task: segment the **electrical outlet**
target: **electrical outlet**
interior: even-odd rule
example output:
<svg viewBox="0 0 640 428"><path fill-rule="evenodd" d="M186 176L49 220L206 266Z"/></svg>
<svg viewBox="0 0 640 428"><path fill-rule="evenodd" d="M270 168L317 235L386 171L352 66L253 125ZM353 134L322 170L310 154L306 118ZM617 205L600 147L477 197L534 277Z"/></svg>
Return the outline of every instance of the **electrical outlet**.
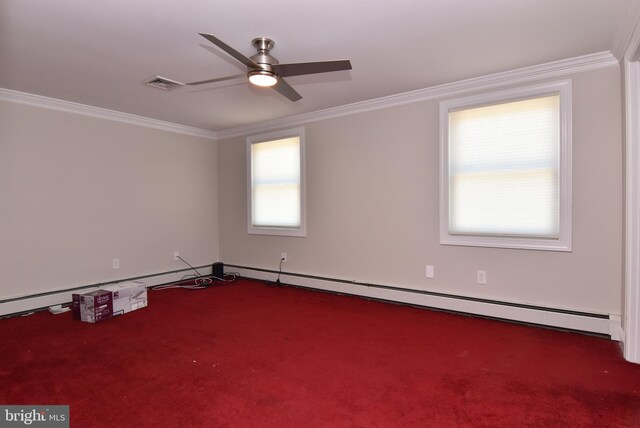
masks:
<svg viewBox="0 0 640 428"><path fill-rule="evenodd" d="M426 265L426 277L429 278L434 278L434 266L432 265Z"/></svg>
<svg viewBox="0 0 640 428"><path fill-rule="evenodd" d="M477 284L482 285L486 285L487 283L487 275L486 271L482 270L478 270L477 273Z"/></svg>
<svg viewBox="0 0 640 428"><path fill-rule="evenodd" d="M180 251L174 251L173 254L173 259L175 260L179 260L180 253L178 252Z"/></svg>
<svg viewBox="0 0 640 428"><path fill-rule="evenodd" d="M282 262L286 263L287 261L287 256L286 252L282 252L281 258Z"/></svg>
<svg viewBox="0 0 640 428"><path fill-rule="evenodd" d="M120 267L120 263L119 258L114 258L112 261L112 269L114 270L118 270Z"/></svg>

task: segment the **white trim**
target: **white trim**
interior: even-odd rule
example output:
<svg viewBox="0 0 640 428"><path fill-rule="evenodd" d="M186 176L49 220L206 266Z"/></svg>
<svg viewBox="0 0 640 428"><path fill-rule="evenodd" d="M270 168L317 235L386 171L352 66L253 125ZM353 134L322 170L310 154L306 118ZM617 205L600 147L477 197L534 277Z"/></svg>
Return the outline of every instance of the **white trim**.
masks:
<svg viewBox="0 0 640 428"><path fill-rule="evenodd" d="M620 341L623 345L624 341L624 332L622 326L622 320L621 316L617 315L610 315L609 322L610 320L610 327L609 325L611 339L616 341Z"/></svg>
<svg viewBox="0 0 640 428"><path fill-rule="evenodd" d="M572 243L571 223L572 215L572 173L571 148L572 128L571 124L572 114L572 89L570 79L537 85L474 95L466 97L447 100L440 102L440 193L439 197L440 213L440 244L455 245L557 251L571 251ZM448 126L449 112L453 109L534 97L552 93L560 93L560 196L560 234L559 239L518 238L510 237L454 235L449 233L449 191Z"/></svg>
<svg viewBox="0 0 640 428"><path fill-rule="evenodd" d="M528 83L544 79L550 79L562 77L571 74L596 70L609 67L618 66L618 62L611 52L606 51L518 69L440 85L418 90L337 107L240 127L218 131L217 135L218 139L242 136L276 129L285 127L298 126L308 123L391 107L400 106L435 99L512 85Z"/></svg>
<svg viewBox="0 0 640 428"><path fill-rule="evenodd" d="M89 287L71 291L63 291L57 292L53 291L49 294L38 296L25 296L9 302L0 303L0 316L25 312L33 311L38 309L72 302L72 293L86 293L98 289L104 285L113 285L114 282L121 282L129 280L115 281L93 287ZM147 287L179 281L184 277L184 271L153 275L140 279ZM211 266L199 267L199 272L203 275L207 275L211 274Z"/></svg>
<svg viewBox="0 0 640 428"><path fill-rule="evenodd" d="M173 123L131 114L101 108L68 101L62 100L0 88L0 101L4 101L60 111L136 125L151 128L213 140L217 140L217 136L216 132Z"/></svg>
<svg viewBox="0 0 640 428"><path fill-rule="evenodd" d="M439 296L416 293L409 291L395 290L376 287L369 287L324 279L308 278L281 273L280 279L283 283L340 293L434 308L528 323L607 335L611 335L611 331L619 329L619 314L610 315L605 318L596 318L578 314L564 313L531 308L527 308ZM225 271L237 273L244 277L271 281L275 279L275 273L225 266Z"/></svg>
<svg viewBox="0 0 640 428"><path fill-rule="evenodd" d="M305 129L300 127L251 136L246 138L247 191L247 231L249 234L268 235L283 236L306 237L306 231L306 158ZM286 138L288 137L299 137L300 151L300 219L301 224L299 228L256 227L252 225L252 177L251 172L252 168L251 145L256 143Z"/></svg>
<svg viewBox="0 0 640 428"><path fill-rule="evenodd" d="M640 63L636 61L631 62L625 61L625 104L626 124L625 137L626 175L625 179L626 193L626 206L625 210L626 234L625 269L624 329L625 333L624 344L624 357L631 362L640 363L640 175L639 171L640 165L640 109Z"/></svg>

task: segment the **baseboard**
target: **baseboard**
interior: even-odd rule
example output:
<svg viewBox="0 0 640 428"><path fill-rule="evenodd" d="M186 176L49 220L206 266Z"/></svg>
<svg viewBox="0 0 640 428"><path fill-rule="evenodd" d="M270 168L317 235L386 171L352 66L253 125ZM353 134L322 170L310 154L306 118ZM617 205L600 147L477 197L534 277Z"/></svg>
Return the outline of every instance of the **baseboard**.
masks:
<svg viewBox="0 0 640 428"><path fill-rule="evenodd" d="M54 290L46 292L23 296L0 299L0 317L24 314L48 308L55 305L64 305L71 302L73 293L82 292L89 292L104 286L126 281L139 280L144 281L147 286L152 286L176 282L183 278L183 277L194 272L189 268L184 269L120 279L112 281L93 284L82 285L60 290ZM205 275L211 275L211 265L205 265L196 267L200 274Z"/></svg>
<svg viewBox="0 0 640 428"><path fill-rule="evenodd" d="M618 329L618 334L617 332L618 337L619 345L620 350L623 356L625 355L625 334L624 329L621 324ZM613 340L613 336L612 334L612 338Z"/></svg>
<svg viewBox="0 0 640 428"><path fill-rule="evenodd" d="M600 314L521 304L416 290L405 289L388 285L368 284L333 278L328 278L287 272L283 272L280 277L282 283L336 293L355 295L380 300L389 301L436 309L476 315L530 324L546 326L609 336L613 340L624 340L624 335L619 314ZM71 303L71 294L79 291L87 292L107 285L125 281L142 280L149 286L176 282L189 273L190 269L179 270L121 279L114 281L86 285L0 300L0 317L37 311L55 305ZM238 272L242 277L273 281L277 272L265 269L225 264L225 272ZM211 275L211 265L196 267L202 275Z"/></svg>
<svg viewBox="0 0 640 428"><path fill-rule="evenodd" d="M388 285L358 283L353 281L286 272L280 274L280 280L287 284L337 293L355 295L380 300L396 302L425 307L530 324L545 326L609 336L613 340L620 340L621 324L619 315L601 314L522 304L417 290L405 289ZM251 267L225 264L225 272L236 272L245 277L261 280L274 281L278 271Z"/></svg>
<svg viewBox="0 0 640 428"><path fill-rule="evenodd" d="M611 339L622 342L624 339L624 332L622 326L622 321L620 315L615 315L611 314L609 317L610 329L610 333Z"/></svg>

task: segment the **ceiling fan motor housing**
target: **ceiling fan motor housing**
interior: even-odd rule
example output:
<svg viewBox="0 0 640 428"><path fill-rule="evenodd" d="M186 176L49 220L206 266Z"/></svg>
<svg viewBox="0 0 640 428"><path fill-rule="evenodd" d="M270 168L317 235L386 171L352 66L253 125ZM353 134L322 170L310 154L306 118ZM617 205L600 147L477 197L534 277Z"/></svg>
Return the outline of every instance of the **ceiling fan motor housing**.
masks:
<svg viewBox="0 0 640 428"><path fill-rule="evenodd" d="M253 39L252 44L257 50L259 52L249 58L262 67L262 69L270 72L275 74L271 66L271 65L276 64L280 64L278 60L269 54L270 49L271 49L276 45L271 39L264 37L261 37Z"/></svg>

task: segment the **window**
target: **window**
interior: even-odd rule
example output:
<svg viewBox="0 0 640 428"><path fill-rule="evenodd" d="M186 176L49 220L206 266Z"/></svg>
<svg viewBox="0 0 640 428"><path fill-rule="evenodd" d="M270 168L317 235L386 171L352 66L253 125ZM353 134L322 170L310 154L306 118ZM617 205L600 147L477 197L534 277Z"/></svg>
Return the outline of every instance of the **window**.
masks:
<svg viewBox="0 0 640 428"><path fill-rule="evenodd" d="M532 87L498 92L445 101L440 103L441 129L440 240L441 244L571 251L571 112L570 108L571 86L569 80Z"/></svg>
<svg viewBox="0 0 640 428"><path fill-rule="evenodd" d="M305 236L304 183L304 128L297 128L289 130L249 137L247 139L248 189L248 233L293 236Z"/></svg>

